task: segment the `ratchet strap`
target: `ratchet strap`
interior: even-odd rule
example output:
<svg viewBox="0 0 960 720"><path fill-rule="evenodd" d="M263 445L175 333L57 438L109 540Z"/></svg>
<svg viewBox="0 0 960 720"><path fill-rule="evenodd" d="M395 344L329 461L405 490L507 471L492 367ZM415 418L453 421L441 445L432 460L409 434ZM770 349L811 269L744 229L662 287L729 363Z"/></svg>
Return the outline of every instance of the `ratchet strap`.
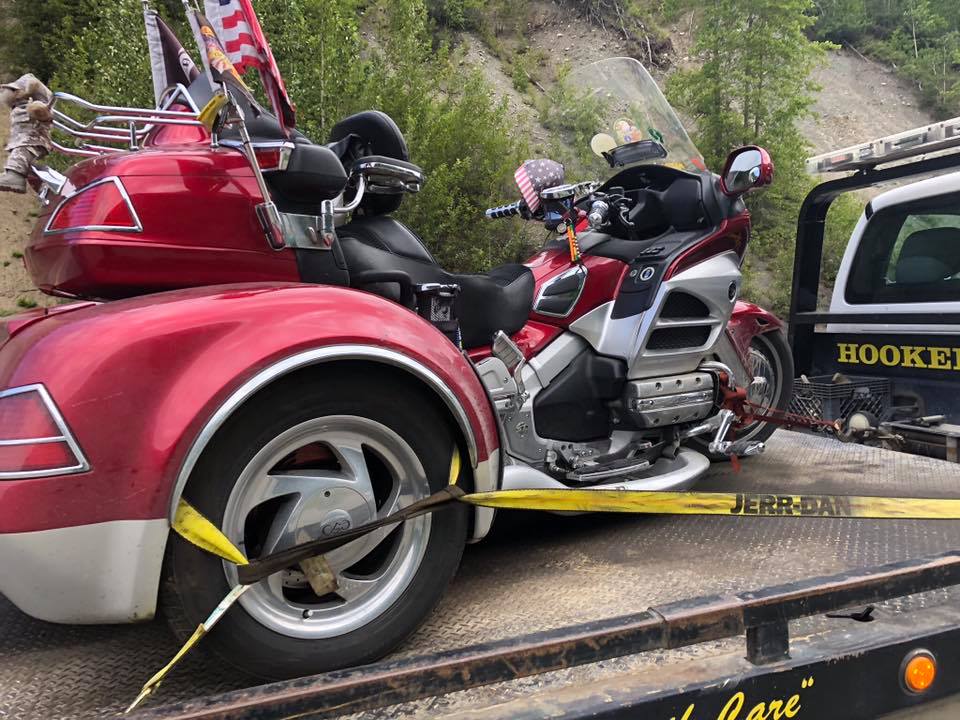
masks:
<svg viewBox="0 0 960 720"><path fill-rule="evenodd" d="M835 495L803 495L772 493L672 492L654 492L618 489L528 489L467 493L457 485L451 485L383 519L357 527L337 536L306 542L252 561L237 568L240 584L256 583L272 574L317 554L326 554L375 529L462 503L492 508L568 512L605 512L673 515L710 515L756 517L810 517L880 519L929 519L960 520L960 499L936 499Z"/></svg>
<svg viewBox="0 0 960 720"><path fill-rule="evenodd" d="M492 508L571 512L606 512L675 515L710 515L748 517L777 517L960 520L960 499L945 499L812 494L693 492L654 492L618 489L524 489L469 493L455 483L460 475L460 454L455 448L451 462L448 486L386 517L357 527L332 537L308 541L251 561L217 528L184 500L180 501L172 527L183 538L202 549L237 565L239 584L232 589L168 664L151 678L127 711L132 710L155 689L175 665L213 626L249 587L275 573L313 558L327 554L377 529L462 504Z"/></svg>

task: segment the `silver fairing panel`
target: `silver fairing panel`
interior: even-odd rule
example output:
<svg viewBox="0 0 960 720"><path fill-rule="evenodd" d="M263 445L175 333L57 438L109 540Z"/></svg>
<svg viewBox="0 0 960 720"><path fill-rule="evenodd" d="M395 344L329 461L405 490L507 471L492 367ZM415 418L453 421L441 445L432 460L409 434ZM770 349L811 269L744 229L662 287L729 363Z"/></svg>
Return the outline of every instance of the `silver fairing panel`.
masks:
<svg viewBox="0 0 960 720"><path fill-rule="evenodd" d="M614 302L603 304L572 323L568 329L582 337L600 354L621 358L628 363L628 379L651 377L668 373L680 373L694 371L706 355L713 355L732 312L741 284L740 258L735 252L728 252L693 266L661 284L650 308L638 316L616 319L611 318ZM707 307L708 316L696 319L670 319L660 317L667 298L676 289L697 297ZM654 331L682 327L703 329L705 340L695 345L674 349L652 349L647 347Z"/></svg>

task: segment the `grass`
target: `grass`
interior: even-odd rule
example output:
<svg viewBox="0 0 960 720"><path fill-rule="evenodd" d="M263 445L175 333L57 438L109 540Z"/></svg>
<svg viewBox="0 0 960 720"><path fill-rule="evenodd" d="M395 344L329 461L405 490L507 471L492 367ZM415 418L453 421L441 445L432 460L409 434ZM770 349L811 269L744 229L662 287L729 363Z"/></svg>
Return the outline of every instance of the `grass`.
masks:
<svg viewBox="0 0 960 720"><path fill-rule="evenodd" d="M24 297L20 297L17 301L17 306L24 309L32 309L37 307L38 303L31 299Z"/></svg>
<svg viewBox="0 0 960 720"><path fill-rule="evenodd" d="M24 254L18 251L14 251L11 256L15 259L22 259Z"/></svg>

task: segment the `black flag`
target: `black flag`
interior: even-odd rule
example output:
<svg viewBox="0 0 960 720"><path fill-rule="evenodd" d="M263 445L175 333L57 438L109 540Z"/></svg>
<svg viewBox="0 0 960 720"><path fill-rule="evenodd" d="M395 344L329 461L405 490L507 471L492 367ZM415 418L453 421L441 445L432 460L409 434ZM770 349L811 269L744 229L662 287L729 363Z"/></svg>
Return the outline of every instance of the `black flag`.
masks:
<svg viewBox="0 0 960 720"><path fill-rule="evenodd" d="M154 10L146 9L144 13L155 98L158 107L163 91L167 88L178 83L187 86L199 75L199 70L171 29L164 22Z"/></svg>

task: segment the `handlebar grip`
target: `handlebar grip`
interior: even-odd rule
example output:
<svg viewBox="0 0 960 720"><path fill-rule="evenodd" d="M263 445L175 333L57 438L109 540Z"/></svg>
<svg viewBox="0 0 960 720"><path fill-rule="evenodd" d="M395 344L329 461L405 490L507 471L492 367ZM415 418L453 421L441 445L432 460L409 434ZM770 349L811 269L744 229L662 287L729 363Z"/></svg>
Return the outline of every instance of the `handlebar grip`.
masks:
<svg viewBox="0 0 960 720"><path fill-rule="evenodd" d="M485 214L488 219L496 219L508 217L521 214L521 210L523 206L523 199L514 203L492 208L486 210Z"/></svg>

